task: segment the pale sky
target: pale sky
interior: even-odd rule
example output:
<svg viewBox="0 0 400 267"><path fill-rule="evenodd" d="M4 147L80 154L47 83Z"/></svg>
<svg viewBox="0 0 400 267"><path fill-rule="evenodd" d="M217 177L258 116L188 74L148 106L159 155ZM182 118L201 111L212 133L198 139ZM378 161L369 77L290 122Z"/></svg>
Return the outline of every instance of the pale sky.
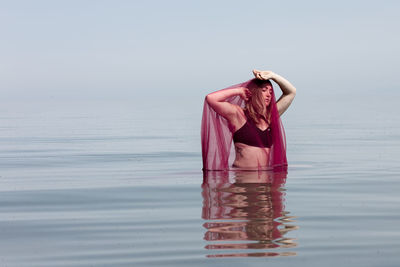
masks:
<svg viewBox="0 0 400 267"><path fill-rule="evenodd" d="M133 99L160 96L200 97L209 92L250 79L252 68L271 70L287 78L305 95L351 92L363 92L398 91L400 82L398 72L400 68L400 1L394 1L219 1L70 1L0 1L0 82L1 100L35 99Z"/></svg>

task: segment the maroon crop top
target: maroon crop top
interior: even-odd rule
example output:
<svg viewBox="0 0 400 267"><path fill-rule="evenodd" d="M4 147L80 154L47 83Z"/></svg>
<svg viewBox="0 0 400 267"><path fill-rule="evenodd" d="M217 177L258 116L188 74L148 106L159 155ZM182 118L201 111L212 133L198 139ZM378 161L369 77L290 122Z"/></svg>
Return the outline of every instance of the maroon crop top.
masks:
<svg viewBox="0 0 400 267"><path fill-rule="evenodd" d="M233 137L233 141L236 143L242 143L250 146L261 147L266 147L270 148L272 144L271 129L270 127L269 127L263 131L257 127L251 119L247 118L246 122L241 128L234 132Z"/></svg>

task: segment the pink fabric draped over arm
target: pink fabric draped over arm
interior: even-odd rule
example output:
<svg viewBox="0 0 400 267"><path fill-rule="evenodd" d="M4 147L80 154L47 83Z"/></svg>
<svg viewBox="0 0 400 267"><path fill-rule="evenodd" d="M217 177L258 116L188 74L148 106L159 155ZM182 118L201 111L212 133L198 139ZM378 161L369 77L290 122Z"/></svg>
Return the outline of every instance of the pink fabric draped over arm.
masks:
<svg viewBox="0 0 400 267"><path fill-rule="evenodd" d="M231 164L234 160L235 155L232 142L233 134L230 129L228 121L213 110L205 100L204 102L201 129L202 156L203 162L203 170L228 170L232 168ZM262 163L263 168L272 169L276 167L287 165L286 150L286 139L284 129L277 108L275 95L273 91L269 109L268 109L271 115L270 128L271 126L271 146L269 156L266 162ZM225 101L239 106L243 108L245 105L245 101L239 96L233 96ZM244 87L250 89L255 84L250 80L245 82L228 87L221 90L233 89L231 88Z"/></svg>

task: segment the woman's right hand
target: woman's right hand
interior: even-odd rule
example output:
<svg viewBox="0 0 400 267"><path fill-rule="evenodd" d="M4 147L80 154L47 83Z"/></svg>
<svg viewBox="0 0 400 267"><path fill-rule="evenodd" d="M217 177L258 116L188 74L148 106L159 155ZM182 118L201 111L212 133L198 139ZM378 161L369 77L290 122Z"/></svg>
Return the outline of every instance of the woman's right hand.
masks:
<svg viewBox="0 0 400 267"><path fill-rule="evenodd" d="M251 96L251 92L248 88L242 87L239 88L239 93L240 97L246 101L248 101Z"/></svg>

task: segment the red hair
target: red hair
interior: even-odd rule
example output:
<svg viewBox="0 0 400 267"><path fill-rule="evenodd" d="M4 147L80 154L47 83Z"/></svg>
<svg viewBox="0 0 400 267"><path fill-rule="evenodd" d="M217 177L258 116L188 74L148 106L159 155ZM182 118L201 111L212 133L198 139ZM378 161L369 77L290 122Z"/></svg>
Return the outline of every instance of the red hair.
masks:
<svg viewBox="0 0 400 267"><path fill-rule="evenodd" d="M247 86L251 93L251 96L245 105L245 111L247 114L254 122L259 123L262 118L266 120L270 125L271 120L270 115L271 117L271 103L267 107L265 101L262 95L262 89L267 88L272 90L272 85L270 81L266 80L252 79Z"/></svg>

